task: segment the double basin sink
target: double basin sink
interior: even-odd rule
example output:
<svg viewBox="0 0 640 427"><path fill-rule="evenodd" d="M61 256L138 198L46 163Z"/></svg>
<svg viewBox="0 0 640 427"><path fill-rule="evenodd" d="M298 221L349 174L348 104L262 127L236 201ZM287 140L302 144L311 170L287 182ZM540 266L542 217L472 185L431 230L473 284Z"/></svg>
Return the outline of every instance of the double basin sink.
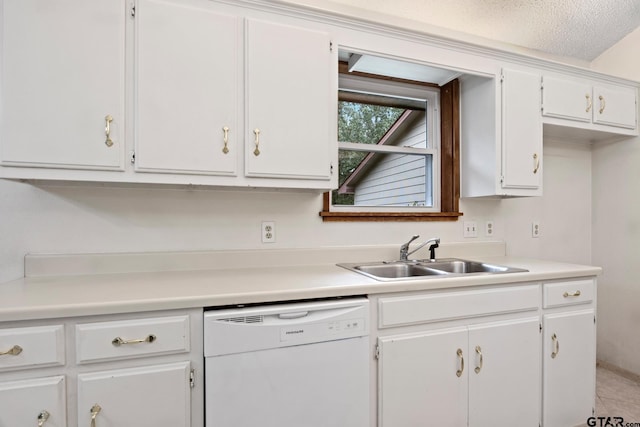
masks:
<svg viewBox="0 0 640 427"><path fill-rule="evenodd" d="M337 265L381 281L412 279L440 278L447 277L457 277L482 274L499 274L523 272L529 271L524 269L454 258L445 258L447 259L399 261L387 261L367 263L343 263Z"/></svg>

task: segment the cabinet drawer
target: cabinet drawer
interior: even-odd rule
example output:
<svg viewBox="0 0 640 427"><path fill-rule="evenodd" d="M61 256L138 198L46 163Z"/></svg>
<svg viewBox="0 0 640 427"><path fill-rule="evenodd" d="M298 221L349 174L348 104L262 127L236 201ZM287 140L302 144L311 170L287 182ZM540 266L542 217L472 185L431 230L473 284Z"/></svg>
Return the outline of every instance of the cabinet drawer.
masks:
<svg viewBox="0 0 640 427"><path fill-rule="evenodd" d="M30 367L62 365L65 363L64 350L64 327L61 325L52 325L52 326L0 329L0 371L4 371Z"/></svg>
<svg viewBox="0 0 640 427"><path fill-rule="evenodd" d="M543 304L544 308L585 303L589 303L593 301L595 289L595 284L593 279L580 280L560 282L550 283L545 283L543 289Z"/></svg>
<svg viewBox="0 0 640 427"><path fill-rule="evenodd" d="M76 325L76 347L78 363L88 363L106 360L125 359L161 354L188 352L190 348L189 331L189 319L187 315L157 318L134 319L130 320L80 324Z"/></svg>
<svg viewBox="0 0 640 427"><path fill-rule="evenodd" d="M525 285L523 286L493 289L430 294L422 296L416 296L381 298L379 302L379 327L383 328L436 321L449 320L503 313L525 311L538 309L540 298L540 287L536 285Z"/></svg>

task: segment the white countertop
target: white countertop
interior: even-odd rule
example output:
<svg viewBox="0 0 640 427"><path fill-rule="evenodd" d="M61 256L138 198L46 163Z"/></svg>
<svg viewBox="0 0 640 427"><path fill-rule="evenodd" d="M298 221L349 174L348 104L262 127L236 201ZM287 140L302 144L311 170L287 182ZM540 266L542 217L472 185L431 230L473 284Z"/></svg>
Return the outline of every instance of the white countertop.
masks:
<svg viewBox="0 0 640 427"><path fill-rule="evenodd" d="M496 284L535 282L597 275L602 271L599 267L499 256L465 256L466 259L482 260L502 265L527 269L529 272L502 274L471 275L462 277L439 277L381 282L337 266L326 257L316 256L313 263L305 264L300 257L292 259L292 265L281 264L269 266L259 265L246 268L233 262L227 262L228 268L218 264L213 269L205 269L114 273L111 269L94 268L103 274L63 274L50 276L33 273L34 276L0 284L0 321L8 321L175 309L329 297L455 288ZM354 262L354 256L347 260L338 250L331 253L347 262ZM78 268L81 273L93 270ZM364 250L362 256L373 256ZM260 251L246 252L255 255ZM369 262L379 258L368 258Z"/></svg>

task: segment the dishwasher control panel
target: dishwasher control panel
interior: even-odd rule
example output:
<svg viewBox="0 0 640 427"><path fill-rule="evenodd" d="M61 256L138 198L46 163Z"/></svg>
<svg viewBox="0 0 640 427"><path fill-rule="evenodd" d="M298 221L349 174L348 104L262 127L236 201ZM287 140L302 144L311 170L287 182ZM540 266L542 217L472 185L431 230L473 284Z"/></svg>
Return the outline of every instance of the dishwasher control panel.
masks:
<svg viewBox="0 0 640 427"><path fill-rule="evenodd" d="M351 299L307 302L215 310L207 310L204 315L204 337L205 357L296 345L358 337L368 336L369 301L365 298L355 298Z"/></svg>

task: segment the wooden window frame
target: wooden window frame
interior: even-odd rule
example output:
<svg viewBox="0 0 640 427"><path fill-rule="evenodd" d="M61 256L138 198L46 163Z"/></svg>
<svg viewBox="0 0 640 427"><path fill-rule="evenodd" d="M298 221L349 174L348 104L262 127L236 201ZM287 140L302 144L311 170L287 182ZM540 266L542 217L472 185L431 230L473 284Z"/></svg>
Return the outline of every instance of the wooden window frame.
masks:
<svg viewBox="0 0 640 427"><path fill-rule="evenodd" d="M459 217L463 215L459 210L460 186L460 116L459 93L459 81L456 79L440 87L440 132L441 136L440 151L440 171L441 175L440 184L440 212L342 212L330 211L330 192L324 193L322 210L319 214L324 222L367 221L379 222L386 221L457 221ZM351 74L429 86L435 85L421 82L410 81L394 78L386 78L363 73L352 72ZM346 63L339 63L339 73L348 73Z"/></svg>

